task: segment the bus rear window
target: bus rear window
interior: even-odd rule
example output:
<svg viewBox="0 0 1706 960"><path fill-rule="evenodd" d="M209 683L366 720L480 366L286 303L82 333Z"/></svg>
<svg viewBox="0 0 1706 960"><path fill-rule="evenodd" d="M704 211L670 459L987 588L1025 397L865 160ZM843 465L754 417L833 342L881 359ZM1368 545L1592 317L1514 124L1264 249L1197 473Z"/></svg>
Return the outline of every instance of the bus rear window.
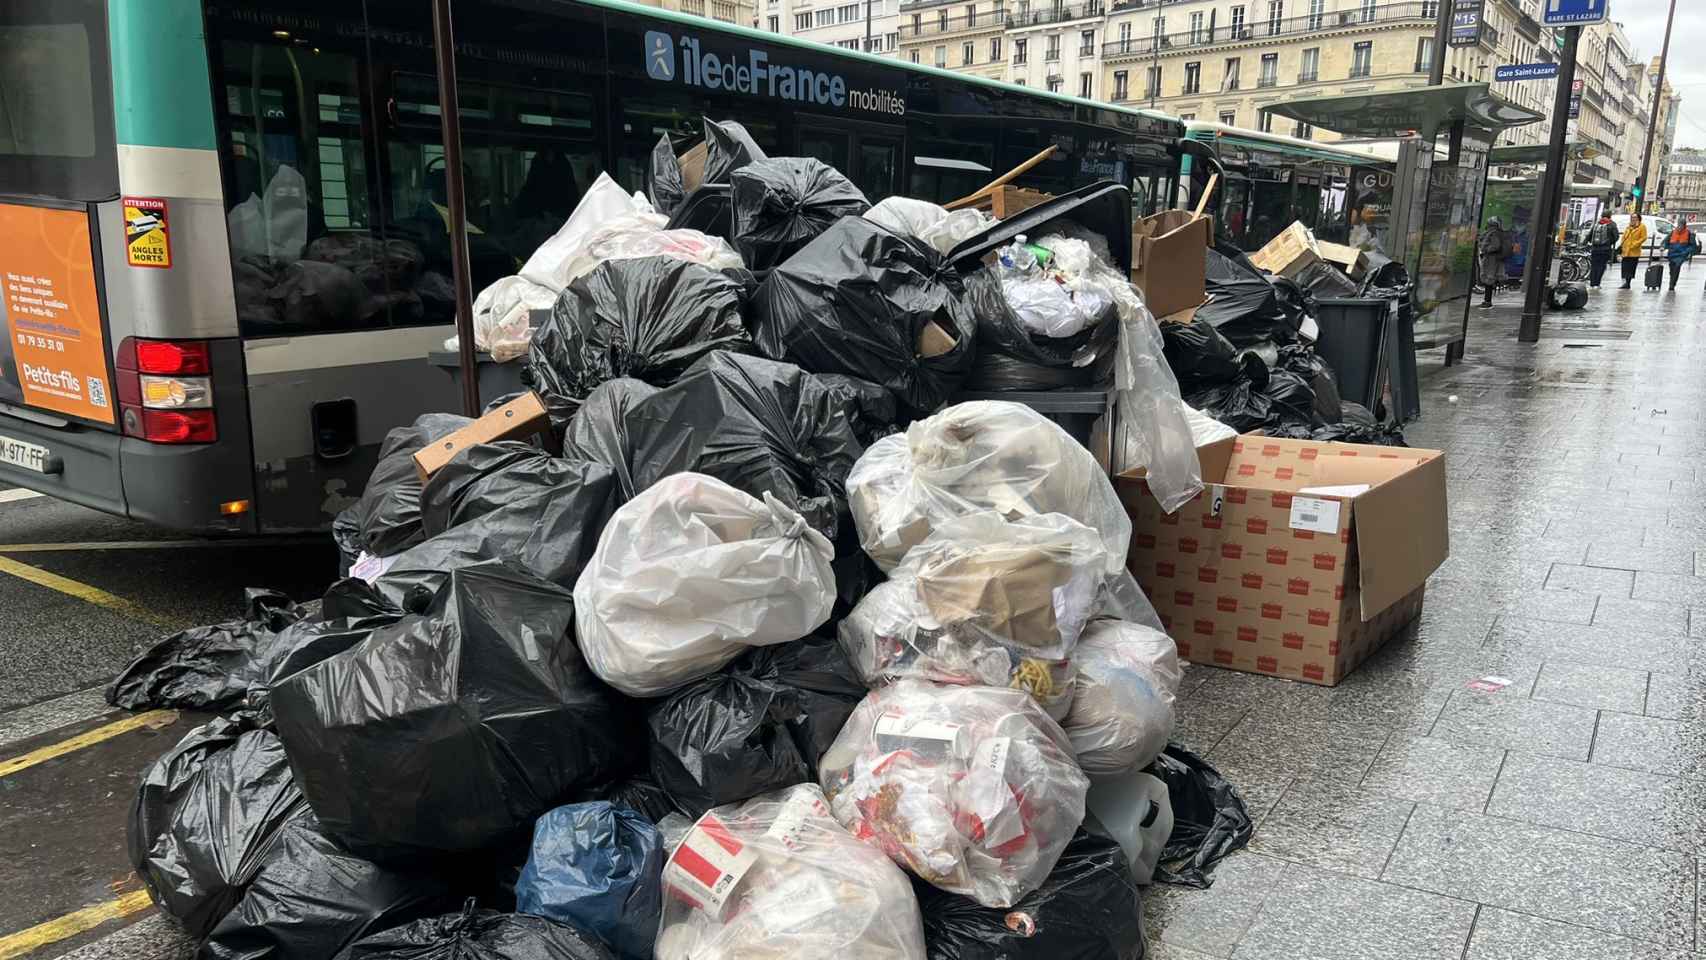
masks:
<svg viewBox="0 0 1706 960"><path fill-rule="evenodd" d="M80 23L61 24L0 25L0 153L38 157L93 157L98 153L89 31Z"/></svg>

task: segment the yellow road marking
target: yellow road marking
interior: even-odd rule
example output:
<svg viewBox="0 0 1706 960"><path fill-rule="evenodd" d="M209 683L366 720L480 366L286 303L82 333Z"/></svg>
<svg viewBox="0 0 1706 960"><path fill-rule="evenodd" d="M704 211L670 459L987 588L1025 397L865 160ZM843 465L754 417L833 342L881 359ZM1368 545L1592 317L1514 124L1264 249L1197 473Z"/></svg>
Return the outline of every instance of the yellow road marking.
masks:
<svg viewBox="0 0 1706 960"><path fill-rule="evenodd" d="M70 938L104 924L136 913L150 906L151 900L146 890L137 890L115 900L93 905L10 935L0 936L0 960L10 960L25 956L45 946Z"/></svg>
<svg viewBox="0 0 1706 960"><path fill-rule="evenodd" d="M155 710L129 716L51 745L45 746L8 760L0 761L0 779L28 768L137 729L148 727L157 728L169 725L177 720L178 712L171 710ZM0 960L4 960L5 954L0 951Z"/></svg>
<svg viewBox="0 0 1706 960"><path fill-rule="evenodd" d="M6 557L0 557L0 572L37 584L89 603L101 606L126 616L163 627L172 628L173 624L130 601L91 586Z"/></svg>

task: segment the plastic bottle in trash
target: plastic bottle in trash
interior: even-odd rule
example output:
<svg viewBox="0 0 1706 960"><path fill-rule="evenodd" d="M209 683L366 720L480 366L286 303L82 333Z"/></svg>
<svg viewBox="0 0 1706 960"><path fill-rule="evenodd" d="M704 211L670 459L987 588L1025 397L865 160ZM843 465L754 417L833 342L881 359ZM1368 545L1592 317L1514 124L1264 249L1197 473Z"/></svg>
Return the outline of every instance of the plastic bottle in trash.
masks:
<svg viewBox="0 0 1706 960"><path fill-rule="evenodd" d="M1086 797L1086 808L1101 824L1109 837L1119 843L1127 856L1135 881L1140 885L1150 884L1162 852L1173 830L1174 820L1167 785L1157 778L1141 771L1134 771L1112 779L1094 782Z"/></svg>
<svg viewBox="0 0 1706 960"><path fill-rule="evenodd" d="M1002 248L999 254L999 262L1003 269L1022 272L1027 272L1038 267L1039 263L1032 247L1026 243L1026 235L1019 235L1007 246Z"/></svg>

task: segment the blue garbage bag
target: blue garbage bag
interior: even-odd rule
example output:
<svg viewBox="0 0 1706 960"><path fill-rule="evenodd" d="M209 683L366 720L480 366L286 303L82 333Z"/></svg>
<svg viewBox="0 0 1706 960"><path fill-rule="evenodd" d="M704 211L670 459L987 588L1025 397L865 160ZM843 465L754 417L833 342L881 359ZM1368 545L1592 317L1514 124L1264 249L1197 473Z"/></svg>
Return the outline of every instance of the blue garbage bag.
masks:
<svg viewBox="0 0 1706 960"><path fill-rule="evenodd" d="M624 957L651 958L662 904L661 877L664 858L663 842L657 827L636 811L602 800L560 806L536 821L531 852L516 886L517 911L566 923L597 935Z"/></svg>

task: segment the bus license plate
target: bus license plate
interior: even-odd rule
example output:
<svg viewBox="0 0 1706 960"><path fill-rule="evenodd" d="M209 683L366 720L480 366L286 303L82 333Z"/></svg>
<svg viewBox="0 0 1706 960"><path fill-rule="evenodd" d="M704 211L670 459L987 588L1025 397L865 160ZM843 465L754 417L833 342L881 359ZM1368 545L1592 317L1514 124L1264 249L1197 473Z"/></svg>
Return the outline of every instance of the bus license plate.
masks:
<svg viewBox="0 0 1706 960"><path fill-rule="evenodd" d="M0 463L6 464L21 468L45 473L49 450L45 447L0 435Z"/></svg>

